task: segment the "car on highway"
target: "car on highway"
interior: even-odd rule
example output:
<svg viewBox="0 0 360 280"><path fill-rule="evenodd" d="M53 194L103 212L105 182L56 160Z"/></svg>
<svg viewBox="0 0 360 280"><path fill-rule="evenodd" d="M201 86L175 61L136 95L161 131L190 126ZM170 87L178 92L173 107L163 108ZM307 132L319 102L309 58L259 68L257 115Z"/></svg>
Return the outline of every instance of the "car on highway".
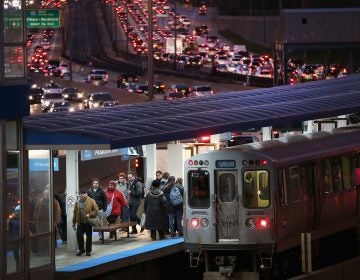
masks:
<svg viewBox="0 0 360 280"><path fill-rule="evenodd" d="M176 85L171 85L165 98L168 99L175 99L187 97L190 95L190 88L188 85L184 84L174 84Z"/></svg>
<svg viewBox="0 0 360 280"><path fill-rule="evenodd" d="M139 84L136 86L135 93L142 94L148 94L149 92L149 88L147 84Z"/></svg>
<svg viewBox="0 0 360 280"><path fill-rule="evenodd" d="M55 83L52 81L49 83L45 84L45 85L42 89L43 93L62 93L63 89L62 88L59 84Z"/></svg>
<svg viewBox="0 0 360 280"><path fill-rule="evenodd" d="M204 5L203 5L199 7L198 14L201 15L206 15L207 13L207 7Z"/></svg>
<svg viewBox="0 0 360 280"><path fill-rule="evenodd" d="M154 86L154 93L159 94L164 94L165 90L166 87L164 83L160 81L155 81Z"/></svg>
<svg viewBox="0 0 360 280"><path fill-rule="evenodd" d="M41 98L43 93L42 88L41 88L36 84L34 84L30 87L29 92L28 99L31 105L32 104L40 104L41 102Z"/></svg>
<svg viewBox="0 0 360 280"><path fill-rule="evenodd" d="M75 110L71 107L71 104L67 101L62 101L60 102L56 102L52 103L48 111L51 112L71 112Z"/></svg>
<svg viewBox="0 0 360 280"><path fill-rule="evenodd" d="M63 102L65 101L63 97L62 92L44 92L41 98L41 106L42 112L47 112L50 108L53 103L58 102Z"/></svg>
<svg viewBox="0 0 360 280"><path fill-rule="evenodd" d="M96 76L96 77L101 76L101 77L105 84L108 82L109 78L108 72L106 70L102 69L92 69L89 74L87 78L88 80L92 80L91 77Z"/></svg>
<svg viewBox="0 0 360 280"><path fill-rule="evenodd" d="M85 83L87 83L98 86L105 86L106 83L102 76L103 75L88 75L85 79Z"/></svg>
<svg viewBox="0 0 360 280"><path fill-rule="evenodd" d="M138 78L136 73L132 73L131 72L127 73L122 73L118 76L117 83L117 88L126 88L126 84L130 82L138 82Z"/></svg>
<svg viewBox="0 0 360 280"><path fill-rule="evenodd" d="M190 96L209 96L214 94L214 92L210 86L205 85L202 85L198 86L193 86L193 88L190 94Z"/></svg>
<svg viewBox="0 0 360 280"><path fill-rule="evenodd" d="M108 107L111 102L116 103L116 102L112 96L109 92L96 92L88 95L83 101L84 108L95 108L102 107L105 102Z"/></svg>
<svg viewBox="0 0 360 280"><path fill-rule="evenodd" d="M84 94L81 90L80 92L76 87L65 87L62 92L65 100L70 101L80 101L84 98Z"/></svg>

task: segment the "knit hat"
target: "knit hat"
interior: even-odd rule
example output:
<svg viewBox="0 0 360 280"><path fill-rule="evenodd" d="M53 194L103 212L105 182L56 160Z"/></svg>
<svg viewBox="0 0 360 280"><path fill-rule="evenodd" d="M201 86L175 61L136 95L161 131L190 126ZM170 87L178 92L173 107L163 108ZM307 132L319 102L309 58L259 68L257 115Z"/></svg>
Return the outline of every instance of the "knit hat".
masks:
<svg viewBox="0 0 360 280"><path fill-rule="evenodd" d="M152 187L157 188L160 186L160 180L153 180L152 183Z"/></svg>
<svg viewBox="0 0 360 280"><path fill-rule="evenodd" d="M110 186L115 186L116 185L115 181L111 180L110 180L108 184Z"/></svg>

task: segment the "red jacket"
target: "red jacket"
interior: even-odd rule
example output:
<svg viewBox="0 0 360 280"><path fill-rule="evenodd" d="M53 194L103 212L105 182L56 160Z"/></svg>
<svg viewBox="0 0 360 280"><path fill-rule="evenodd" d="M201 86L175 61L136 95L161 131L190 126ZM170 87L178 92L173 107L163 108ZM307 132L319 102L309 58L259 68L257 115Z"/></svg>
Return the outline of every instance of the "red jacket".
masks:
<svg viewBox="0 0 360 280"><path fill-rule="evenodd" d="M122 193L118 190L117 189L111 190L108 188L106 188L105 191L107 197L107 201L108 205L111 201L113 193L114 195L112 210L112 215L120 216L121 214L122 205L123 206L128 206L127 202Z"/></svg>

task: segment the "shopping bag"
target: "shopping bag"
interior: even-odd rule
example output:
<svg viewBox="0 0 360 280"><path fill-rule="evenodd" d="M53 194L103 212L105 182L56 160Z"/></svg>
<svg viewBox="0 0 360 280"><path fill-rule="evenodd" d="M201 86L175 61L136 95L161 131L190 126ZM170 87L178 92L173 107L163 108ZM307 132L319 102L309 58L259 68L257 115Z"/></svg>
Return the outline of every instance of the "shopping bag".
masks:
<svg viewBox="0 0 360 280"><path fill-rule="evenodd" d="M142 228L146 225L145 224L146 214L144 213L142 213L140 225Z"/></svg>
<svg viewBox="0 0 360 280"><path fill-rule="evenodd" d="M94 218L88 218L87 222L92 226L96 228L100 226L101 226L101 219L98 215Z"/></svg>

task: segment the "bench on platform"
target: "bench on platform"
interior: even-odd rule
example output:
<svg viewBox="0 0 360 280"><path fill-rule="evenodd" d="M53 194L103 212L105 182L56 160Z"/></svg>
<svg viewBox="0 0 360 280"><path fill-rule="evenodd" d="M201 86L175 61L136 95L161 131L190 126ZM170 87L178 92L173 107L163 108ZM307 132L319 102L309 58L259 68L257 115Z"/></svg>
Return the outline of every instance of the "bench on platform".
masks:
<svg viewBox="0 0 360 280"><path fill-rule="evenodd" d="M135 221L130 221L128 222L118 222L114 224L110 224L97 227L93 227L93 231L96 232L100 232L102 233L102 237L101 240L103 245L104 243L104 232L109 232L114 231L115 233L115 240L117 240L117 235L116 231L119 229L127 229L127 237L129 237L129 228L132 226L134 226L138 223Z"/></svg>

